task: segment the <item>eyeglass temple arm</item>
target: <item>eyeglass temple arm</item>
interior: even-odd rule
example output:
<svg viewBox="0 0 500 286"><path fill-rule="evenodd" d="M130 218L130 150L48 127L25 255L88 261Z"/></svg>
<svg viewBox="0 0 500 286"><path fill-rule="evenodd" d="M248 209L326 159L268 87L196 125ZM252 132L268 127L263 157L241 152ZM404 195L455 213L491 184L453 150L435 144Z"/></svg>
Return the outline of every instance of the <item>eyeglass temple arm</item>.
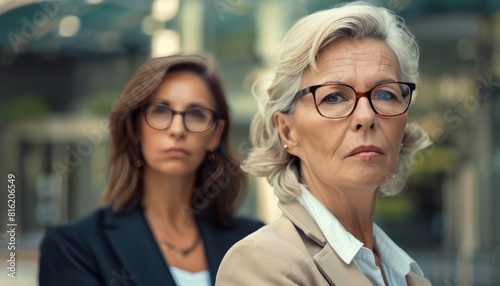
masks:
<svg viewBox="0 0 500 286"><path fill-rule="evenodd" d="M298 100L299 98L308 94L309 93L314 93L316 89L320 87L320 85L315 85L317 86L311 86L297 92L294 97L294 101Z"/></svg>

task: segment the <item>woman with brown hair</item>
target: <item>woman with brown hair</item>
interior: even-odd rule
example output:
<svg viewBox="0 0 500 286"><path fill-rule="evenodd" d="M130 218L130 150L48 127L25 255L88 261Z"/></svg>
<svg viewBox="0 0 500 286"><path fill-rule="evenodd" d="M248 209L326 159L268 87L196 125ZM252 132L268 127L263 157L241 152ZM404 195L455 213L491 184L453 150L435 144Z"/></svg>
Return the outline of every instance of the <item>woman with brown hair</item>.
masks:
<svg viewBox="0 0 500 286"><path fill-rule="evenodd" d="M235 209L242 196L246 179L230 149L228 131L230 126L229 109L221 82L210 57L198 55L178 55L148 60L132 77L121 96L111 115L110 125L111 151L109 183L103 197L108 206L82 219L49 230L41 244L39 278L40 285L213 285L219 264L227 250L236 242L263 225L259 222L235 217Z"/></svg>

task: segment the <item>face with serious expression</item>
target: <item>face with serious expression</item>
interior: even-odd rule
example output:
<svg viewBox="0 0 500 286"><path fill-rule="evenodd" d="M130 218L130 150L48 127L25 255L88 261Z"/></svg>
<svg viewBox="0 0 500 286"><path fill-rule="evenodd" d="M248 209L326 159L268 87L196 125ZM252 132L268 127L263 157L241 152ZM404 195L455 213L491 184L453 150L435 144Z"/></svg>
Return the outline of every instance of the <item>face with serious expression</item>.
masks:
<svg viewBox="0 0 500 286"><path fill-rule="evenodd" d="M393 175L396 168L407 119L407 113L392 117L386 117L376 114L366 97L360 97L355 110L348 116L338 119L325 118L318 113L313 95L310 93L297 99L295 110L291 114L276 113L274 119L283 143L288 146L287 151L300 159L301 175L303 182L309 186L341 190L365 189L376 190L386 178ZM333 83L349 85L359 92L364 92L383 82L400 81L398 62L393 52L384 42L373 39L350 40L346 39L328 46L320 52L317 58L317 71L309 68L304 71L299 90L312 86Z"/></svg>

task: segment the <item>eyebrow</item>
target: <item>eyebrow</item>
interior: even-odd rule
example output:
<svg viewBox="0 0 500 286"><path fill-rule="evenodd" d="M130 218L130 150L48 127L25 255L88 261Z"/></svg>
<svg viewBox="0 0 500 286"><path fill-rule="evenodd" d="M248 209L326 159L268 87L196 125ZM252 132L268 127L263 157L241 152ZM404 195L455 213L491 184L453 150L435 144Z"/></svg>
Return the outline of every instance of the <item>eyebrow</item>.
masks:
<svg viewBox="0 0 500 286"><path fill-rule="evenodd" d="M377 81L373 84L371 85L374 86L385 83L390 82L396 82L400 80L394 79L385 78ZM325 82L318 85L333 84L340 84L344 85L351 86L351 85L341 81L329 81Z"/></svg>
<svg viewBox="0 0 500 286"><path fill-rule="evenodd" d="M210 109L210 108L200 103L190 103L187 109L196 108L205 108ZM161 99L158 99L151 102L152 103L159 103L170 107L171 106L169 101Z"/></svg>

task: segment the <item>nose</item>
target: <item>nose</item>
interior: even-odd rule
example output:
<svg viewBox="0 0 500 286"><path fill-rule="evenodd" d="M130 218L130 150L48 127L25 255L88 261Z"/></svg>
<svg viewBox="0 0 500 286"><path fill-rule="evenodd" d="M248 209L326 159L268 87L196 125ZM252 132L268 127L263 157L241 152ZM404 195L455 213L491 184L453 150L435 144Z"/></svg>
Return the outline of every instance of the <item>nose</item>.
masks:
<svg viewBox="0 0 500 286"><path fill-rule="evenodd" d="M186 131L183 120L183 116L180 114L175 114L172 119L171 125L167 128L167 130L170 136L174 137L181 136L185 135Z"/></svg>
<svg viewBox="0 0 500 286"><path fill-rule="evenodd" d="M369 101L367 97L361 97L358 101L355 109L352 115L352 122L351 122L353 130L362 130L373 129L374 127L376 115L375 111L372 108Z"/></svg>

